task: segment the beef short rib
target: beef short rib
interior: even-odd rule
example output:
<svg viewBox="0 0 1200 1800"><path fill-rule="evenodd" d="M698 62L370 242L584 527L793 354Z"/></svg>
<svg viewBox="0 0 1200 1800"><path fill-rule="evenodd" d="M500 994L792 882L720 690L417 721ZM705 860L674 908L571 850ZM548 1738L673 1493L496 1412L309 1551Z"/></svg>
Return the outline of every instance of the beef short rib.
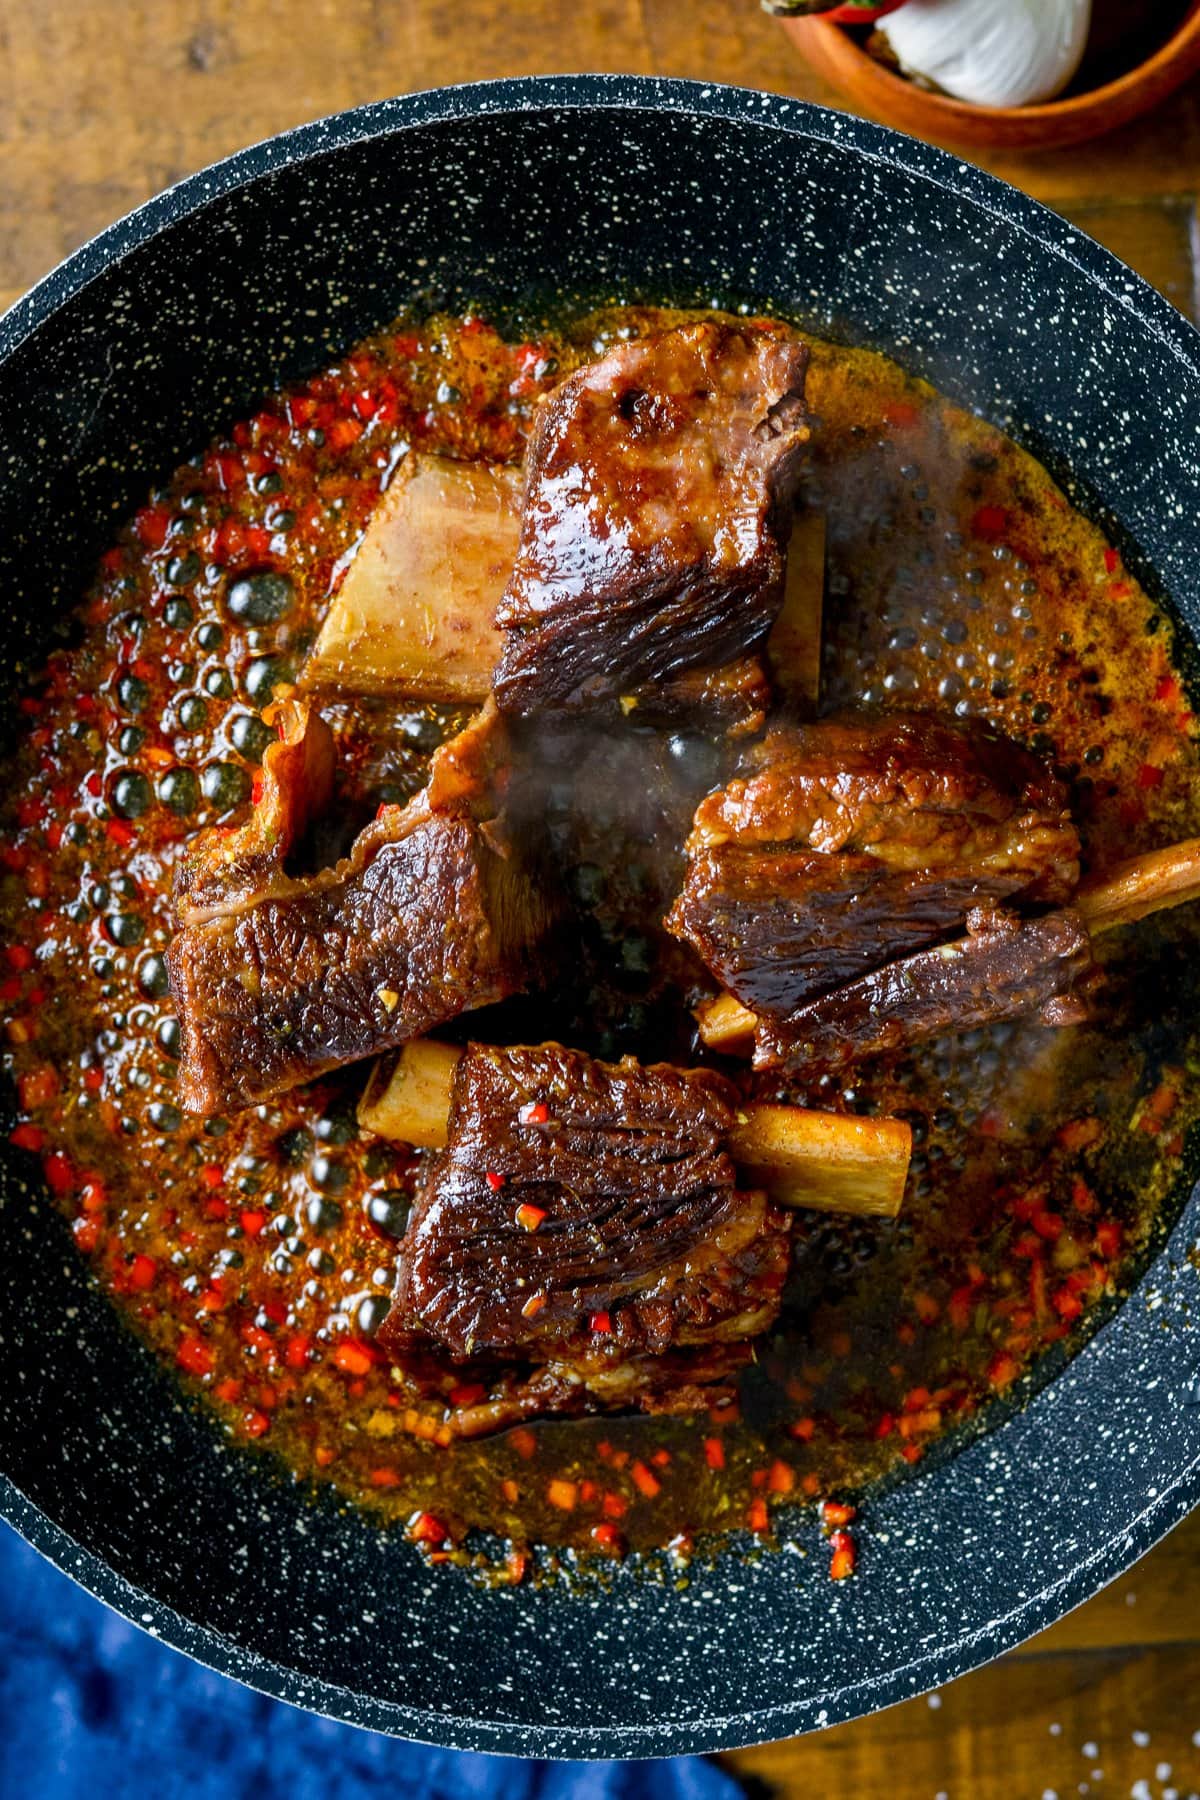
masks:
<svg viewBox="0 0 1200 1800"><path fill-rule="evenodd" d="M666 924L690 943L720 982L752 1011L781 1020L814 999L914 951L961 934L968 913L981 906L1062 904L1079 880L1079 842L1062 784L1029 753L985 727L901 713L876 717L861 715L775 729L749 753L744 773L701 803L689 839L687 876Z"/></svg>
<svg viewBox="0 0 1200 1800"><path fill-rule="evenodd" d="M619 345L567 378L546 400L535 422L527 455L522 527L515 565L496 616L505 641L493 688L502 711L519 714L628 696L645 685L738 659L762 644L781 603L787 517L807 432L803 399L808 350L793 335L778 328L705 319Z"/></svg>
<svg viewBox="0 0 1200 1800"><path fill-rule="evenodd" d="M500 820L496 789L506 767L508 733L490 707L433 757L427 787L405 806L389 807L359 835L344 860L311 876L290 875L284 863L295 832L291 825L273 838L256 814L232 841L202 841L185 869L177 899L179 929L168 951L169 975L182 1029L180 1096L190 1110L211 1113L258 1103L337 1066L369 1056L519 989L528 977L528 957L548 923L547 905ZM310 809L304 797L286 790L305 779L310 761L294 749L290 761L268 764L261 803L292 824Z"/></svg>
<svg viewBox="0 0 1200 1800"><path fill-rule="evenodd" d="M486 1355L559 1366L567 1382L620 1393L622 1405L648 1385L648 1376L630 1377L631 1360L694 1347L732 1344L763 1332L777 1313L788 1257L789 1219L760 1192L741 1192L725 1140L737 1114L735 1089L720 1075L624 1061L614 1065L552 1044L504 1049L470 1045L455 1071L446 1150L432 1161L399 1252L396 1292L380 1341L397 1350L432 1339L456 1358Z"/></svg>
<svg viewBox="0 0 1200 1800"><path fill-rule="evenodd" d="M801 1006L785 1017L760 1015L755 1038L755 1067L770 1068L791 1064L807 1070L836 1070L866 1057L949 1031L963 1031L1042 1011L1057 1023L1054 1009L1084 982L1092 968L1090 939L1081 917L1070 909L1028 920L994 913L971 914L966 935L887 965Z"/></svg>

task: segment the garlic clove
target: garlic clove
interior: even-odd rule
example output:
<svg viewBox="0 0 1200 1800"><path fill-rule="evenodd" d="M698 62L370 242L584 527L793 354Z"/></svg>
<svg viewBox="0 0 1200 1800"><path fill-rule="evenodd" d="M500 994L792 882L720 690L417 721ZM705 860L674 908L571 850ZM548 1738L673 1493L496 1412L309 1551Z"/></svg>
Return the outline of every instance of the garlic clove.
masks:
<svg viewBox="0 0 1200 1800"><path fill-rule="evenodd" d="M907 4L878 25L905 72L930 80L951 96L984 107L1019 107L1054 98L1069 83L1082 61L1091 21L1092 0L907 0Z"/></svg>

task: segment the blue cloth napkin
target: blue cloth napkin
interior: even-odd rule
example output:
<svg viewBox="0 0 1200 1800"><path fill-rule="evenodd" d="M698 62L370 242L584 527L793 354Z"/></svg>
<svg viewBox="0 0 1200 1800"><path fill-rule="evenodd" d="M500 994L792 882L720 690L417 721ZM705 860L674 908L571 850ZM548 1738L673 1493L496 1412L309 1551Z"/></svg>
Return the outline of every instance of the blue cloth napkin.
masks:
<svg viewBox="0 0 1200 1800"><path fill-rule="evenodd" d="M0 1530L0 1796L34 1800L238 1800L443 1800L737 1800L738 1786L715 1765L691 1757L659 1762L598 1763L529 1761L432 1749L360 1730L294 1709L203 1668L157 1642L82 1591L4 1526Z"/></svg>

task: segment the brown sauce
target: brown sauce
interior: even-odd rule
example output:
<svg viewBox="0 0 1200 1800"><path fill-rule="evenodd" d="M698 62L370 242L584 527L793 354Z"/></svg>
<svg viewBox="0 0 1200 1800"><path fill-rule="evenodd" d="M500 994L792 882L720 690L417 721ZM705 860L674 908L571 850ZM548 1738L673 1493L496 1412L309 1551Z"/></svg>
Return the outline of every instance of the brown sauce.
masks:
<svg viewBox="0 0 1200 1800"><path fill-rule="evenodd" d="M1150 1244L1197 1109L1196 920L1184 909L1109 938L1110 1009L1102 1024L1056 1033L1025 1023L943 1041L803 1093L744 1073L747 1092L911 1119L918 1143L905 1213L896 1226L811 1219L803 1223L786 1311L729 1413L672 1421L625 1417L541 1424L478 1443L446 1443L445 1421L470 1379L431 1401L374 1349L419 1155L363 1137L354 1119L365 1067L232 1118L198 1121L174 1100L177 1040L165 979L171 864L191 832L244 815L269 731L260 713L311 645L338 569L405 448L515 459L531 400L603 340L646 323L629 311L506 343L482 320L400 322L258 412L179 470L118 536L81 607L75 643L28 682L0 840L0 995L21 1111L13 1140L36 1157L99 1282L142 1338L202 1395L232 1439L274 1452L277 1468L403 1522L429 1513L458 1544L475 1527L505 1540L611 1553L746 1529L770 1536L776 1506L853 1497L879 1476L901 1475L1086 1328ZM824 668L825 705L890 704L985 716L1053 760L1071 780L1089 867L1200 831L1195 725L1173 657L1170 623L1040 467L1002 435L872 353L816 344L809 391L818 422L807 493L828 514L830 573ZM609 804L558 826L567 877L592 916L578 974L553 999L467 1022L459 1035L556 1036L597 1052L698 1057L687 1006L698 978L658 930L691 806L727 767L727 752L695 735L629 730L592 746ZM429 752L465 715L436 707L375 702L331 709L341 753L337 815L346 833L419 786Z"/></svg>

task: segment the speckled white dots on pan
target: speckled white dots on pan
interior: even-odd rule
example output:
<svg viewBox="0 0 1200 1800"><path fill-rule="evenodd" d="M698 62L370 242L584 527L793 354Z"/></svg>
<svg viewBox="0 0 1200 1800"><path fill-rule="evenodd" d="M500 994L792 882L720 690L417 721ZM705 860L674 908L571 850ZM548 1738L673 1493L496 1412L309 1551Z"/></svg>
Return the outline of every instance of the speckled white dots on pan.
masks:
<svg viewBox="0 0 1200 1800"><path fill-rule="evenodd" d="M261 145L182 184L90 243L0 321L0 602L8 670L41 657L113 524L153 480L281 377L298 374L407 304L647 297L776 306L834 335L876 345L1013 431L1114 531L1132 569L1193 625L1200 612L1200 337L1136 277L1062 221L971 167L885 130L778 98L683 83L581 76L435 92L366 108ZM1094 1591L1169 1527L1200 1493L1200 1345L1191 1314L1198 1205L1178 1195L1179 1222L1137 1291L1032 1402L962 1451L936 1459L869 1505L860 1578L834 1588L815 1557L726 1555L681 1591L620 1575L611 1589L479 1592L454 1570L432 1571L362 1516L305 1498L191 1412L95 1293L43 1198L26 1192L10 1160L0 1210L0 1451L6 1515L63 1568L170 1643L263 1689L364 1725L450 1744L544 1755L643 1755L769 1739L841 1719L943 1682L1039 1628Z"/></svg>

